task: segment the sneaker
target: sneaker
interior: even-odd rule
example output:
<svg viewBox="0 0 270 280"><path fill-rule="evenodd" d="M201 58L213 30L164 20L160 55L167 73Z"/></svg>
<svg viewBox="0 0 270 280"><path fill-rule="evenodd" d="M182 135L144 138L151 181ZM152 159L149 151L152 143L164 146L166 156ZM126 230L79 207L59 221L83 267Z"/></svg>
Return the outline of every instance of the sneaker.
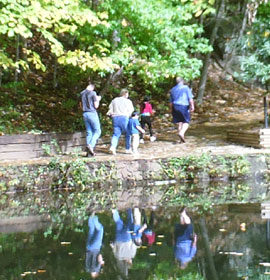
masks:
<svg viewBox="0 0 270 280"><path fill-rule="evenodd" d="M94 150L93 149L91 145L87 145L87 154L88 158L90 156L95 156Z"/></svg>
<svg viewBox="0 0 270 280"><path fill-rule="evenodd" d="M144 144L144 139L140 139L139 143L140 142L142 144Z"/></svg>
<svg viewBox="0 0 270 280"><path fill-rule="evenodd" d="M116 155L116 148L111 146L109 150L113 155Z"/></svg>
<svg viewBox="0 0 270 280"><path fill-rule="evenodd" d="M125 153L126 151L126 154L132 154L132 150L130 149L126 149Z"/></svg>
<svg viewBox="0 0 270 280"><path fill-rule="evenodd" d="M155 136L151 136L150 139L151 142L153 142L157 139L156 138Z"/></svg>

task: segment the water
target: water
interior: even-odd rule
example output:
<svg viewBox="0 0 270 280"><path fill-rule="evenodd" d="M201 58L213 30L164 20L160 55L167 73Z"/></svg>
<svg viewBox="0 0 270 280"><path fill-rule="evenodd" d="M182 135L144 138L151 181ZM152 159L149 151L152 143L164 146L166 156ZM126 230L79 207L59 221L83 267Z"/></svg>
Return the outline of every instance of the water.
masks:
<svg viewBox="0 0 270 280"><path fill-rule="evenodd" d="M121 264L114 256L111 245L115 240L115 224L110 211L97 214L104 227L103 245L101 251L105 263L101 270L99 279L126 279L125 274L128 275L128 279L178 279L217 279L221 280L248 279L268 279L269 245L267 238L267 220L261 219L260 204L247 204L237 205L233 204L220 206L214 209L208 214L199 215L190 209L187 210L194 223L194 229L198 237L196 257L188 264L187 269L181 270L175 260L173 250L173 238L174 226L179 220L179 208L159 208L155 210L156 221L154 229L156 236L155 243L151 246L144 245L138 248L131 264ZM86 272L85 261L88 230L87 221L79 228L66 223L61 227L53 228L51 233L50 223L37 223L36 230L29 232L16 232L16 227L5 227L6 233L0 233L0 279L91 279L90 274ZM150 215L151 209L146 209L146 214ZM120 211L125 217L126 210Z"/></svg>
<svg viewBox="0 0 270 280"><path fill-rule="evenodd" d="M90 189L16 193L2 193L0 201L0 280L31 279L91 279L90 270L99 272L98 279L158 279L207 280L269 279L270 264L269 253L270 226L267 219L262 219L260 202L263 192L256 191L244 182L216 182L212 185L180 184L169 182L165 185L154 182L145 184L130 182L102 187L98 185ZM149 217L152 211L156 219L151 229L155 234L151 244L145 242L139 247L134 247L134 241L125 244L116 242L116 226L111 209L118 208L124 222L127 222L127 208L136 206L145 209L150 229ZM192 221L192 225L197 236L196 253L183 270L174 255L175 227L180 221L179 211L183 205L187 205L187 212ZM104 260L104 265L100 266L86 265L86 245L89 231L87 222L93 208L105 230L100 253L92 250L93 260ZM187 251L190 257L196 251L192 249ZM189 234L189 239L195 240L194 234ZM185 249L193 248L190 243ZM12 222L7 217L13 217ZM179 252L177 257L182 258Z"/></svg>

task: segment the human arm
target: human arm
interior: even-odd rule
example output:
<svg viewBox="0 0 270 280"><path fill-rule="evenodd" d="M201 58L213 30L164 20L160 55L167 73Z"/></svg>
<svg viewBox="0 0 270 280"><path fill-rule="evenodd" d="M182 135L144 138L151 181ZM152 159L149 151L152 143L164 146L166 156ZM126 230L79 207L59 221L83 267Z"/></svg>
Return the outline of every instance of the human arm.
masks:
<svg viewBox="0 0 270 280"><path fill-rule="evenodd" d="M195 109L194 104L194 99L190 99L189 102L189 108L190 112L194 112Z"/></svg>
<svg viewBox="0 0 270 280"><path fill-rule="evenodd" d="M94 101L94 106L96 110L99 106L101 98L101 96L96 95Z"/></svg>
<svg viewBox="0 0 270 280"><path fill-rule="evenodd" d="M143 233L147 227L147 224L144 224L139 230L138 232L141 233Z"/></svg>
<svg viewBox="0 0 270 280"><path fill-rule="evenodd" d="M173 105L172 103L169 103L169 112L172 113Z"/></svg>
<svg viewBox="0 0 270 280"><path fill-rule="evenodd" d="M137 130L143 134L145 133L145 131L141 126L137 125L136 128Z"/></svg>

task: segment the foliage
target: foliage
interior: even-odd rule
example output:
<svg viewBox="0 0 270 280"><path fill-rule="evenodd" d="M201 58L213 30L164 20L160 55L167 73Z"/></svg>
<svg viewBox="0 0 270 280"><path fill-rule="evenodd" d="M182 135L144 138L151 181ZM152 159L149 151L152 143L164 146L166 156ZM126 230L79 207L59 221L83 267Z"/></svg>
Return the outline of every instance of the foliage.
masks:
<svg viewBox="0 0 270 280"><path fill-rule="evenodd" d="M252 26L250 30L247 32L245 40L242 47L244 51L244 55L241 60L241 73L236 74L237 77L241 78L245 81L256 81L268 88L270 84L270 25L269 21L270 9L270 4L265 4L260 6L257 17Z"/></svg>
<svg viewBox="0 0 270 280"><path fill-rule="evenodd" d="M206 153L199 156L192 155L179 158L172 158L167 162L163 163L163 170L166 175L170 178L176 178L182 180L193 180L203 176L216 177L221 177L238 178L246 176L250 168L250 164L244 156L219 156L217 157Z"/></svg>

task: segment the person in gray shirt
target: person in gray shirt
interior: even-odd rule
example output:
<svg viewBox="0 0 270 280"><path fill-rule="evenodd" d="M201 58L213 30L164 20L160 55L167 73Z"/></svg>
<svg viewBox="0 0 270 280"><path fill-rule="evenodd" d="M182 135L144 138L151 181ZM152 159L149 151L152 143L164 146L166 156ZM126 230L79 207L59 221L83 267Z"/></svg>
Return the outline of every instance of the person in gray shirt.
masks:
<svg viewBox="0 0 270 280"><path fill-rule="evenodd" d="M126 152L129 153L131 152L130 145L130 137L128 137L127 133L127 129L129 118L134 110L134 108L132 102L128 97L129 97L129 93L127 89L122 89L120 93L120 97L117 97L112 100L109 106L109 110L106 114L112 117L113 129L113 135L111 139L111 144L110 151L112 154L116 154L116 150L118 143L120 137L122 133L125 134L126 138Z"/></svg>
<svg viewBox="0 0 270 280"><path fill-rule="evenodd" d="M95 154L94 149L98 139L100 137L101 133L101 129L99 117L97 111L101 98L101 96L98 96L96 92L94 90L94 86L93 84L89 84L86 89L81 92L80 94L81 100L80 105L83 112L83 119L85 124L86 130L86 144L87 156L95 156Z"/></svg>

